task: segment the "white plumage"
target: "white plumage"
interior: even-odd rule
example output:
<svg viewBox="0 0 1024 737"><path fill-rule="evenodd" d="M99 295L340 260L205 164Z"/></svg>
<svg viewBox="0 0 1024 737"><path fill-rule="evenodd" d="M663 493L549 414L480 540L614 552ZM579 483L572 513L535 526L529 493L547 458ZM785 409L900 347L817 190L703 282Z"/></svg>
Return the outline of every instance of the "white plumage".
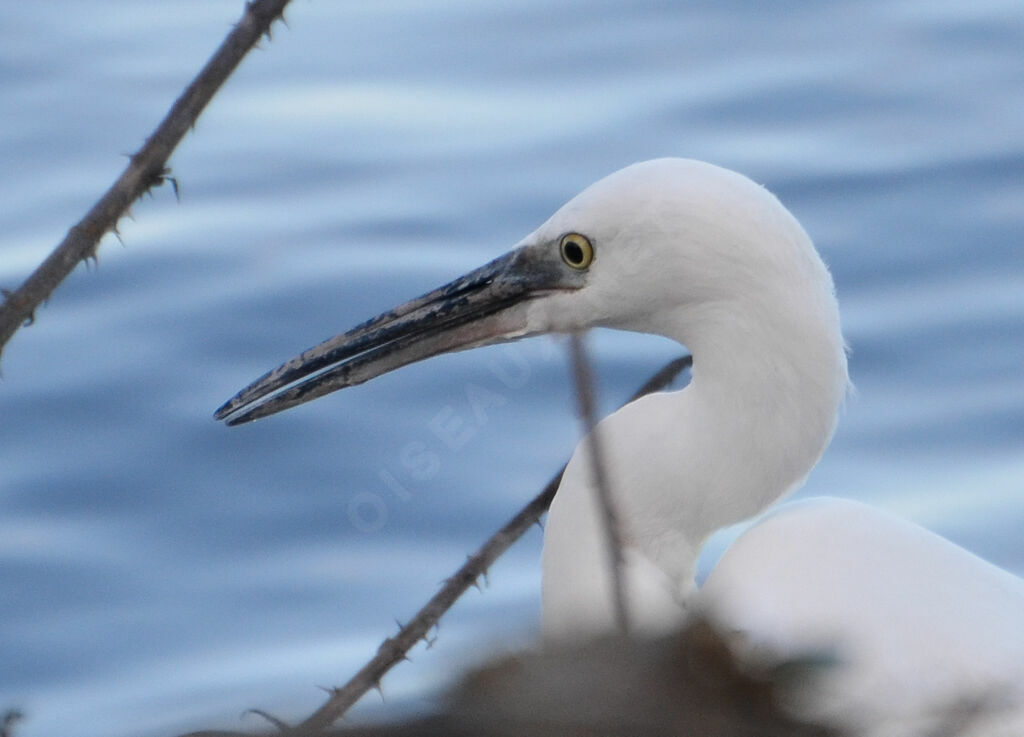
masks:
<svg viewBox="0 0 1024 737"><path fill-rule="evenodd" d="M848 378L832 282L806 234L772 195L741 176L699 162L664 160L635 165L602 181L562 208L541 230L579 229L605 245L592 265L594 295L572 306L576 293L550 302L567 329L594 324L662 334L687 346L694 355L693 379L685 390L643 398L605 419L598 427L626 544L626 588L632 623L651 632L662 631L696 608L712 614L752 654L792 656L832 652L838 662L801 704L806 711L875 734L921 734L965 702L984 702L987 713L970 726L973 734L1024 734L1019 684L1024 672L1024 582L928 531L850 500L820 499L784 505L741 536L722 557L699 592L693 582L697 556L712 532L757 514L803 482L830 439ZM544 542L543 614L547 638L570 639L613 630L610 565L599 521L586 444L578 446L551 509Z"/></svg>
<svg viewBox="0 0 1024 737"><path fill-rule="evenodd" d="M803 482L830 441L849 381L833 281L803 229L771 193L740 175L696 160L664 159L632 165L585 189L504 257L308 351L254 382L217 412L232 423L255 419L438 353L549 332L572 332L600 326L664 335L686 346L694 356L692 381L681 391L648 396L624 407L598 424L610 489L622 528L626 600L631 620L639 632L663 632L697 609L714 615L751 657L834 653L839 661L804 699L805 711L875 735L918 735L965 700L986 699L984 715L971 724L977 734L1024 735L1024 582L922 529L851 501L817 500L784 506L751 528L727 551L699 591L693 582L697 556L712 532L760 513ZM543 628L548 640L581 639L615 629L610 563L585 443L571 460L550 511L543 551Z"/></svg>

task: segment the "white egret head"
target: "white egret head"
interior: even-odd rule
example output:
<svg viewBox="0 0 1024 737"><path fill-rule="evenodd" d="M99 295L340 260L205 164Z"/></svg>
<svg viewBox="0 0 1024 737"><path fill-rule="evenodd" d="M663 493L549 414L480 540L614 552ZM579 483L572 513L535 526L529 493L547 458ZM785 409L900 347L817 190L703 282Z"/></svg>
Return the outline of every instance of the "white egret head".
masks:
<svg viewBox="0 0 1024 737"><path fill-rule="evenodd" d="M803 480L829 442L846 384L846 363L831 278L805 232L773 195L739 174L694 160L664 159L635 164L604 178L573 198L511 252L454 281L310 349L260 378L221 407L214 416L233 424L251 421L436 354L548 332L569 332L599 326L662 334L686 345L694 355L694 377L686 390L633 402L601 423L610 481L633 574L628 582L633 601L649 608L636 614L637 623L663 621L692 588L693 571L700 546L715 529L753 515ZM550 511L544 554L544 630L555 635L609 630L611 611L609 568L585 448L580 446L569 465Z"/></svg>
<svg viewBox="0 0 1024 737"><path fill-rule="evenodd" d="M660 159L632 165L597 182L572 199L511 252L453 282L310 349L257 380L222 406L214 416L235 425L274 413L432 355L549 332L569 332L600 326L664 334L689 345L699 363L701 337L725 328L749 330L767 317L786 326L824 319L839 333L830 279L802 229L770 193L739 174L701 162L679 159Z"/></svg>
<svg viewBox="0 0 1024 737"><path fill-rule="evenodd" d="M546 223L523 241L523 246L556 252L566 238L588 243L582 289L554 294L531 305L529 330L565 332L600 326L666 334L685 343L724 321L755 328L767 318L804 320L801 314L811 310L816 318L833 319L836 314L831 282L803 229L771 193L739 174L697 160L659 159L629 166L593 184L557 211Z"/></svg>

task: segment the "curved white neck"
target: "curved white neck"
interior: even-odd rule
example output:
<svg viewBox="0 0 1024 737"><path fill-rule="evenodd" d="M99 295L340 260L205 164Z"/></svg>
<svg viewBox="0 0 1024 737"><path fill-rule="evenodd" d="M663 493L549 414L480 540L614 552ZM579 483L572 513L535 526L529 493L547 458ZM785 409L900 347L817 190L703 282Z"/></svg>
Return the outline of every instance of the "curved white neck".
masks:
<svg viewBox="0 0 1024 737"><path fill-rule="evenodd" d="M615 506L621 520L633 580L627 587L627 599L634 601L633 617L641 629L659 629L659 622L672 614L668 599L683 600L692 589L697 555L709 536L718 529L757 514L803 481L829 443L847 383L846 362L830 280L822 264L816 278L821 289L786 295L766 310L755 300L729 305L709 305L645 317L645 328L685 343L694 355L693 380L683 391L646 397L619 410L598 425ZM546 635L557 637L591 634L612 628L609 561L591 479L590 463L585 442L577 448L551 509L544 542L544 623ZM662 602L649 589L665 589Z"/></svg>

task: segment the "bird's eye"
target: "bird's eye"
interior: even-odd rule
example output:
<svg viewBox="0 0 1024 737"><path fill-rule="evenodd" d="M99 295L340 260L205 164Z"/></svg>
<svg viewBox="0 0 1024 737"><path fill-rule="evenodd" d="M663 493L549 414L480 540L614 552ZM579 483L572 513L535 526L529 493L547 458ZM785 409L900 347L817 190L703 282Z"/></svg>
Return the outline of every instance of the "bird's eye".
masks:
<svg viewBox="0 0 1024 737"><path fill-rule="evenodd" d="M561 237L560 247L561 256L564 262L573 269L583 270L589 267L594 257L593 247L588 238L578 233L569 233Z"/></svg>

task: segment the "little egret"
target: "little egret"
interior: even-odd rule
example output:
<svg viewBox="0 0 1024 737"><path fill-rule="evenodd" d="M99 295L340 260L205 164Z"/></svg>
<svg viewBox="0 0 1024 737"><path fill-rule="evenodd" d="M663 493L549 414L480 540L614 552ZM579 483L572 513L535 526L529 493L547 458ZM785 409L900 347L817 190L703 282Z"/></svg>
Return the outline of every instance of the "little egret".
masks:
<svg viewBox="0 0 1024 737"><path fill-rule="evenodd" d="M571 200L509 253L431 293L407 303L302 353L243 389L215 413L232 425L251 421L434 355L551 332L568 333L601 326L668 336L689 348L694 358L692 381L684 390L646 396L599 422L606 474L624 539L622 578L630 621L640 633L658 633L675 626L698 607L712 615L751 656L834 653L838 663L822 676L806 711L875 734L917 734L965 703L985 703L1002 721L980 714L989 735L1013 720L1017 680L1024 672L1024 582L924 530L849 500L815 500L783 506L747 531L728 550L698 592L693 580L698 554L712 532L755 516L802 483L831 439L848 383L846 357L831 276L801 226L770 192L737 173L692 160L662 159L632 165L597 182ZM612 571L585 442L574 453L550 510L544 539L542 595L544 636L556 640L586 638L614 630Z"/></svg>

